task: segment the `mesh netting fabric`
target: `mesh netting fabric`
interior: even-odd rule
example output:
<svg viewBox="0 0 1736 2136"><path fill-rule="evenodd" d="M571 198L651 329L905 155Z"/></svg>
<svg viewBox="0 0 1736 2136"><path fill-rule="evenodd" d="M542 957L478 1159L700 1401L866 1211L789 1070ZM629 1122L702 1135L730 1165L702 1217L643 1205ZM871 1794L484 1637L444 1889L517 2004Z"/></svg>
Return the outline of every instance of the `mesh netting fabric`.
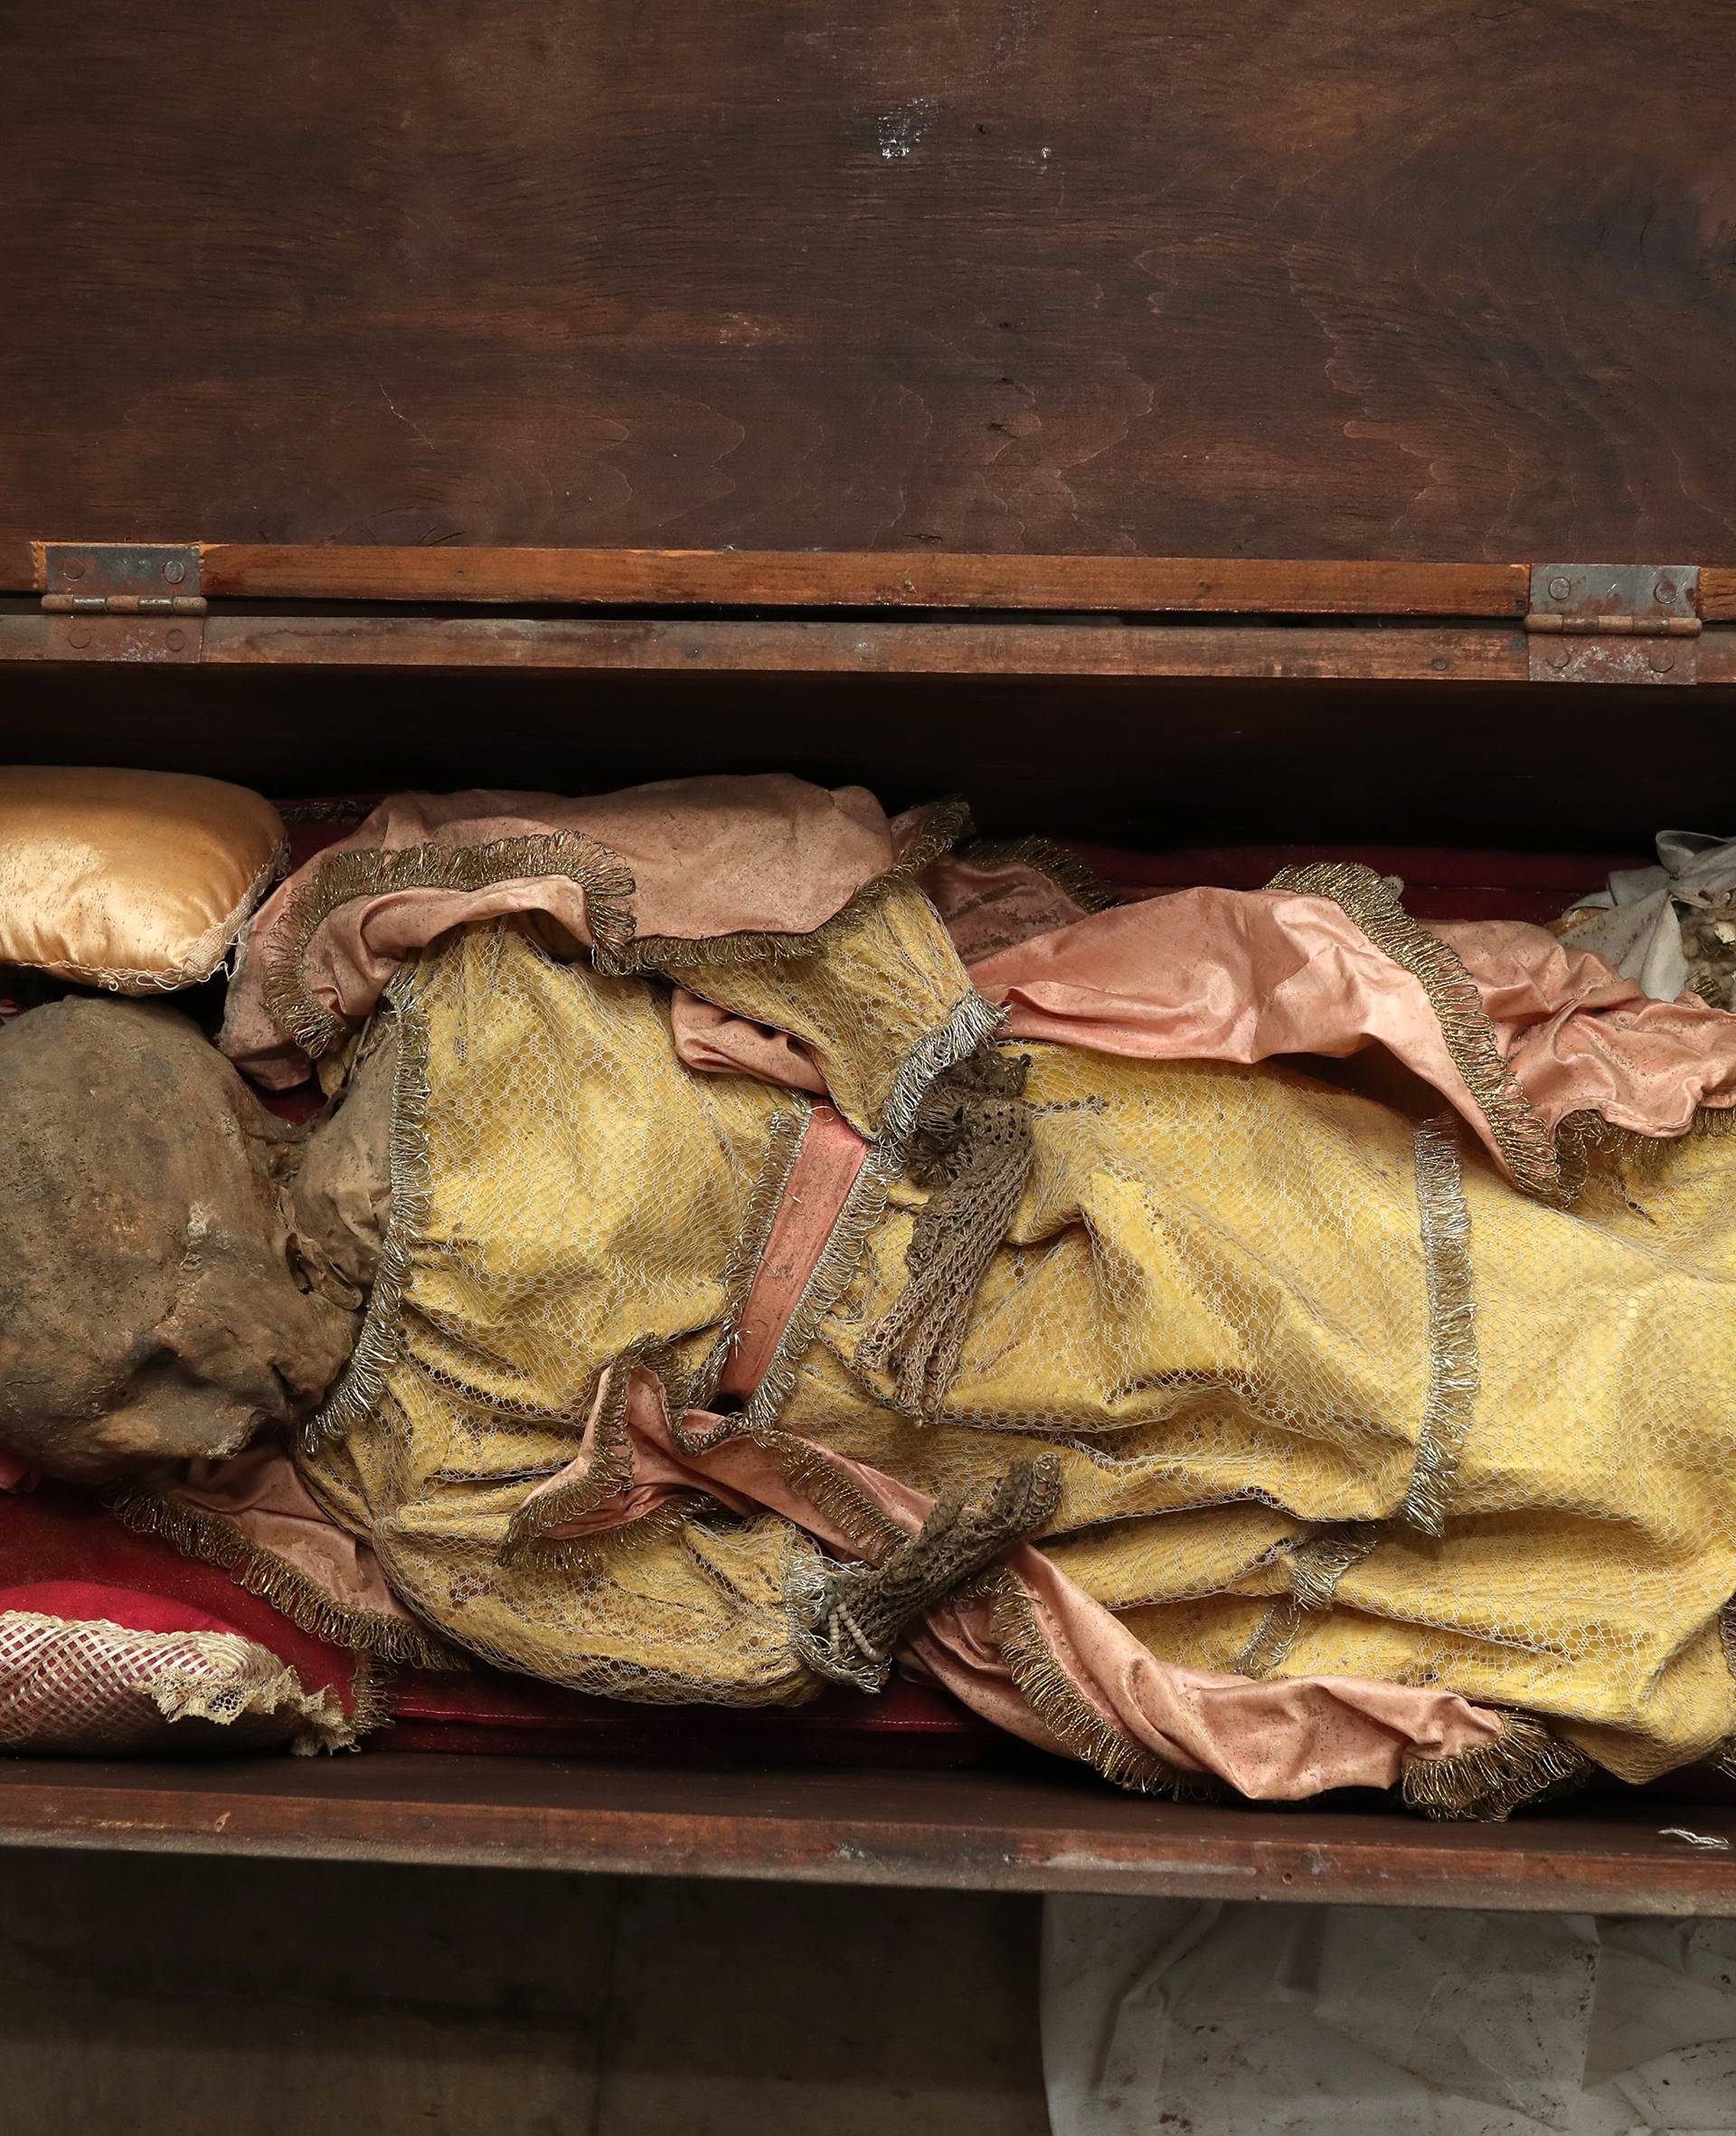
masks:
<svg viewBox="0 0 1736 2136"><path fill-rule="evenodd" d="M900 1168L926 1091L993 1032L931 908L902 884L835 927L812 955L676 975L725 1007L801 1036L873 1150L743 1425L783 1430L935 1495L982 1499L1014 1462L1053 1452L1061 1489L1043 1547L1164 1659L1273 1677L1323 1673L1439 1687L1536 1715L1613 1771L1636 1780L1712 1749L1736 1730L1720 1615L1736 1585L1729 1298L1736 1271L1736 1139L1697 1137L1643 1161L1614 1139L1590 1147L1590 1178L1572 1210L1518 1192L1458 1128L1281 1066L1144 1062L1029 1044L1030 1175L976 1294L950 1389L915 1414L863 1342L903 1296L927 1188ZM464 1645L501 1664L620 1697L755 1703L806 1697L816 1686L792 1640L788 1598L822 1575L816 1545L780 1517L732 1517L696 1493L599 1540L507 1547L524 1498L572 1466L603 1367L652 1355L671 1386L704 1404L790 1162L792 1101L746 1079L691 1074L672 1052L665 982L558 963L512 924L457 936L423 957L401 983L392 1222L364 1341L305 1473L328 1511L373 1544L400 1595ZM584 1476L589 1503L627 1480L605 1464Z"/></svg>
<svg viewBox="0 0 1736 2136"><path fill-rule="evenodd" d="M290 1748L306 1753L350 1745L354 1729L330 1690L306 1692L294 1669L258 1644L237 1634L203 1630L157 1632L133 1630L105 1621L76 1621L14 1610L0 1612L0 1750L43 1754L105 1755Z"/></svg>
<svg viewBox="0 0 1736 2136"><path fill-rule="evenodd" d="M786 1424L934 1491L976 1489L1011 1457L1053 1447L1062 1460L1063 1496L1043 1546L1164 1659L1262 1675L1340 1674L1432 1687L1541 1713L1607 1767L1636 1781L1713 1749L1736 1731L1736 1687L1724 1658L1721 1612L1736 1586L1735 1420L1736 1141L1693 1136L1666 1151L1606 1149L1571 1214L1519 1195L1456 1132L1279 1068L1129 1063L1032 1045L1036 1165L1031 1190L984 1284L955 1382L936 1426L891 1415L894 1386L861 1363L861 1338L899 1289L915 1195L904 1188L796 1381Z"/></svg>
<svg viewBox="0 0 1736 2136"><path fill-rule="evenodd" d="M714 1376L788 1159L789 1101L767 1085L693 1075L674 1056L665 987L554 960L519 926L505 924L460 935L410 969L392 997L400 1029L392 1220L357 1365L301 1461L305 1479L339 1523L371 1541L401 1598L486 1660L586 1689L645 1699L756 1703L805 1697L818 1687L791 1649L783 1594L792 1569L814 1546L788 1524L680 1503L611 1540L508 1551L511 1520L528 1493L574 1460L602 1368L651 1347L670 1373L703 1390Z"/></svg>

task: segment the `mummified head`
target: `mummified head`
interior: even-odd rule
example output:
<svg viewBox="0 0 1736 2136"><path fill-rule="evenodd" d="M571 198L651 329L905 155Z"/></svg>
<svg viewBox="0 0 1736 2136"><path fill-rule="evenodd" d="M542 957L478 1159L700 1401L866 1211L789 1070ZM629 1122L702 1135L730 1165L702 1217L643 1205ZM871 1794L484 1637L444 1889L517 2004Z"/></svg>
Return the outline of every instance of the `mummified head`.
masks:
<svg viewBox="0 0 1736 2136"><path fill-rule="evenodd" d="M165 1007L110 1000L72 1000L36 1009L0 1030L0 1445L51 1473L81 1480L111 1476L149 1461L236 1451L266 1420L288 1422L308 1411L343 1367L354 1337L354 1316L307 1289L292 1267L280 1186L296 1154L294 1132L269 1116L192 1023Z"/></svg>

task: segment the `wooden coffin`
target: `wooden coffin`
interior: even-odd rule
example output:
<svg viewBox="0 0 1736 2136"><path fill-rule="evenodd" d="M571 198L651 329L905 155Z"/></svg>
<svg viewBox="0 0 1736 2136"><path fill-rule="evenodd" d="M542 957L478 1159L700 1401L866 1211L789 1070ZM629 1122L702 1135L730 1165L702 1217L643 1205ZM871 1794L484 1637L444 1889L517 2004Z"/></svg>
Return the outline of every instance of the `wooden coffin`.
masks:
<svg viewBox="0 0 1736 2136"><path fill-rule="evenodd" d="M1736 16L1700 0L1661 13L1609 0L1553 8L1267 0L1214 13L1127 0L868 0L550 7L536 0L242 0L212 16L89 0L75 18L18 8L0 30L12 113L0 443L0 758L197 768L289 796L478 782L563 788L721 766L864 780L892 802L963 789L987 830L1043 828L1137 846L1354 842L1641 854L1660 824L1730 828L1736 654L1736 152L1719 87L1736 71ZM1736 1816L1644 1797L1473 1833L1335 1811L1204 1811L1115 1799L1081 1776L992 1772L732 1775L408 1757L313 1767L0 1768L0 1839L823 1878L1672 1912L1736 1912Z"/></svg>

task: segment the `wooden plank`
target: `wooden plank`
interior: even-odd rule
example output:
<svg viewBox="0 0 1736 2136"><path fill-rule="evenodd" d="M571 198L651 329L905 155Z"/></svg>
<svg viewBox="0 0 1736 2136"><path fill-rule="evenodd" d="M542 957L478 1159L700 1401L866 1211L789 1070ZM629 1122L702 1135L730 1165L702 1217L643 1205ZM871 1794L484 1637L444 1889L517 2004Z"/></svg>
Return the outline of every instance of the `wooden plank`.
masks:
<svg viewBox="0 0 1736 2136"><path fill-rule="evenodd" d="M212 596L318 600L585 604L607 607L916 608L1146 613L1188 611L1505 617L1525 613L1529 575L1524 565L1228 559L718 552L209 545L203 557L203 588Z"/></svg>
<svg viewBox="0 0 1736 2136"><path fill-rule="evenodd" d="M463 670L621 671L694 675L783 674L946 676L1308 679L1525 682L1525 638L1510 627L1286 627L860 621L728 620L595 622L536 618L220 617L206 623L205 664Z"/></svg>
<svg viewBox="0 0 1736 2136"><path fill-rule="evenodd" d="M1113 678L1525 683L1526 640L1509 626L1430 627L1099 625L700 619L596 621L531 617L278 615L212 614L204 624L203 664L207 666L471 672L596 672L727 676L788 674L1074 679ZM50 618L19 608L0 615L0 662L52 663L58 657Z"/></svg>
<svg viewBox="0 0 1736 2136"><path fill-rule="evenodd" d="M108 1765L0 1762L0 1844L136 1848L170 1852L505 1866L628 1875L686 1876L1011 1891L1055 1891L1677 1914L1736 1914L1736 1852L1695 1847L1660 1829L1682 1825L1712 1839L1736 1839L1736 1810L1675 1804L1521 1819L1506 1826L1437 1826L1390 1814L1181 1807L1122 1796L1088 1782L998 1772L678 1771L495 1758L373 1753L352 1761Z"/></svg>
<svg viewBox="0 0 1736 2136"><path fill-rule="evenodd" d="M16 319L0 402L0 533L251 543L736 547L1093 555L1731 558L1736 432L1718 419L1729 394L1729 117L1715 87L1736 69L1736 12L1714 0L1677 0L1667 20L1627 0L1580 0L1571 13L1444 0L1372 11L1356 0L1260 0L1179 16L1139 0L716 5L706 0L599 0L580 14L531 0L337 0L141 15L136 0L81 0L73 65L57 10L15 5L0 16L0 60L30 91L12 115L0 273Z"/></svg>

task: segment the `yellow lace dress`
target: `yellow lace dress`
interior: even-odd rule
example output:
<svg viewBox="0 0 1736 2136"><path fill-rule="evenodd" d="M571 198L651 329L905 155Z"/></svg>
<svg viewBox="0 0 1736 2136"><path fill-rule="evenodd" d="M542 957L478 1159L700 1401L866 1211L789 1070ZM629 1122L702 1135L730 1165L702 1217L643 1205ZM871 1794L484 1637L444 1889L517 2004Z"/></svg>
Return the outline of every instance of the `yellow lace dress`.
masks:
<svg viewBox="0 0 1736 2136"><path fill-rule="evenodd" d="M800 1700L818 1687L793 1638L788 1595L817 1546L784 1518L727 1514L698 1492L604 1538L564 1543L513 1526L527 1495L572 1460L603 1368L646 1354L684 1400L708 1403L807 1111L807 1101L745 1078L690 1073L670 1040L669 981L806 1042L870 1158L741 1426L848 1455L927 1491L986 1492L1021 1456L1058 1454L1062 1492L1042 1546L1161 1658L1263 1677L1332 1673L1443 1687L1543 1718L1570 1765L1589 1759L1633 1780L1714 1750L1736 1731L1736 1695L1720 1615L1736 1586L1736 1355L1726 1337L1736 1267L1736 1140L1691 1138L1652 1164L1610 1156L1571 1213L1526 1199L1460 1133L1288 1069L1126 1061L1048 1044L1022 1045L1034 1158L1018 1206L976 1291L956 1375L929 1414L901 1410L892 1374L860 1362L862 1341L900 1298L924 1190L904 1168L917 1105L933 1080L992 1037L994 1023L920 891L898 882L854 904L798 954L738 955L622 978L552 958L514 922L451 935L405 969L382 1011L399 1035L391 1223L363 1341L300 1465L326 1511L373 1545L399 1595L458 1644L505 1666L620 1697L747 1704Z"/></svg>

